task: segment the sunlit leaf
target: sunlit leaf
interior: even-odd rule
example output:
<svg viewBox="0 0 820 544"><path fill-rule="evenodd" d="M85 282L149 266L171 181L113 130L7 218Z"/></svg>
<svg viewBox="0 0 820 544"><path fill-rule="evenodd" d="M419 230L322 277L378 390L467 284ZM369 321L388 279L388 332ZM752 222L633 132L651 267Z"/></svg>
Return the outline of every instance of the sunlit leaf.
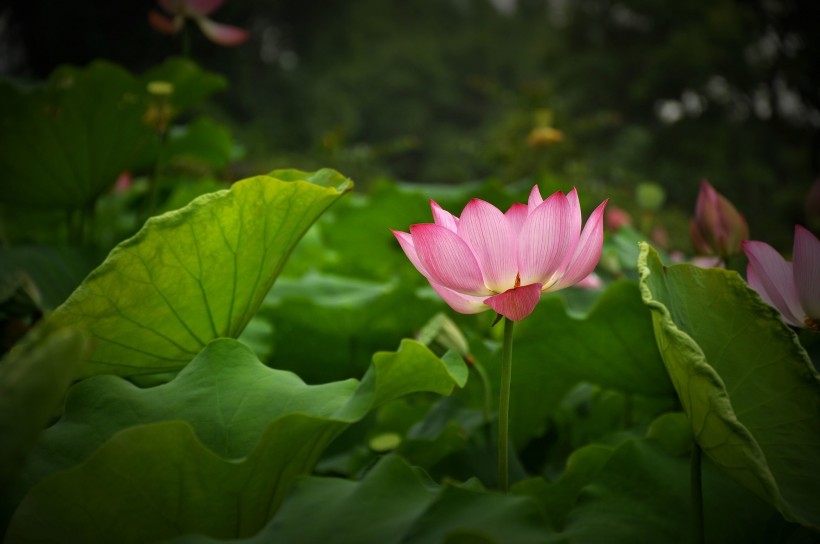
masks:
<svg viewBox="0 0 820 544"><path fill-rule="evenodd" d="M647 245L643 245L639 265L642 295L652 314L657 342L697 441L711 459L745 486L777 507L787 519L820 529L820 402L820 379L793 332L782 321L775 310L763 303L736 273L719 269L703 269L689 265L663 266L656 252Z"/></svg>
<svg viewBox="0 0 820 544"><path fill-rule="evenodd" d="M121 243L53 315L55 322L75 325L87 331L95 340L95 351L80 371L82 376L104 373L132 375L179 369L189 361L213 338L238 336L261 303L296 243L313 222L353 184L334 171L320 171L314 174L299 172L283 172L297 181L283 181L277 178L278 172L237 182L231 189L203 195L182 209L151 218L135 236Z"/></svg>
<svg viewBox="0 0 820 544"><path fill-rule="evenodd" d="M407 394L424 391L447 395L466 381L466 366L457 358L440 359L416 341L404 341L398 351L375 354L372 367L360 384L354 380L309 387L292 373L267 368L241 343L226 338L213 341L173 382L149 389L138 389L117 376L99 376L80 383L72 391L64 418L45 433L31 463L32 479L46 478L31 490L16 513L9 534L14 538L59 542L67 534L85 535L90 541L143 542L197 531L219 538L253 535L271 518L296 478L308 472L329 443L352 423L360 420L373 408ZM46 525L37 521L48 517Z"/></svg>

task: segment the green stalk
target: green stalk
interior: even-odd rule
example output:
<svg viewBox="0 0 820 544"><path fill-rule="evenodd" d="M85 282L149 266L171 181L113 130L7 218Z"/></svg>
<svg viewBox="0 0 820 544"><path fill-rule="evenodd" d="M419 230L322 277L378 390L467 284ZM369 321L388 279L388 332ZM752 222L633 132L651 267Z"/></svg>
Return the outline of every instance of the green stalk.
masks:
<svg viewBox="0 0 820 544"><path fill-rule="evenodd" d="M694 440L690 461L690 481L694 531L694 542L697 544L704 544L705 540L703 502L702 492L701 469L702 451L696 440Z"/></svg>
<svg viewBox="0 0 820 544"><path fill-rule="evenodd" d="M502 363L501 386L499 402L498 462L499 486L502 492L508 493L509 489L509 413L512 359L512 346L514 322L508 318L504 318L504 338L502 352Z"/></svg>

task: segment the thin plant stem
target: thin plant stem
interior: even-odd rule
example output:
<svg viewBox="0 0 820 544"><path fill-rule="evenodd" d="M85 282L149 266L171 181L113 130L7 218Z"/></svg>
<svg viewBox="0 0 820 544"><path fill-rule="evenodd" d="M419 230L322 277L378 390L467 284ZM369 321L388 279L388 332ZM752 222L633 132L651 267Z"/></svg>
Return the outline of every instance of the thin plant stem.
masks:
<svg viewBox="0 0 820 544"><path fill-rule="evenodd" d="M690 462L690 482L693 517L694 540L695 544L705 544L704 518L702 490L701 471L702 452L700 447L696 440L693 443Z"/></svg>
<svg viewBox="0 0 820 544"><path fill-rule="evenodd" d="M514 322L508 318L504 318L504 338L502 352L502 363L501 386L499 398L498 449L498 463L499 487L504 494L509 493L509 413L512 359L512 346Z"/></svg>

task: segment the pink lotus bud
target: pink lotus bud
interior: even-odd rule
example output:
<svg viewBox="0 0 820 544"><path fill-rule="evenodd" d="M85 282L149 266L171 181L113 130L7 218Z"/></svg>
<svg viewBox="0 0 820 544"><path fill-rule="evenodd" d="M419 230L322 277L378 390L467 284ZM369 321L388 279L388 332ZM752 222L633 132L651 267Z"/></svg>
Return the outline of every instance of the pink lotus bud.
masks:
<svg viewBox="0 0 820 544"><path fill-rule="evenodd" d="M748 227L744 218L730 202L713 188L707 181L702 180L696 206L695 216L690 225L690 231L693 243L696 249L702 253L709 255L716 254L725 259L741 252L741 242L748 239L749 235Z"/></svg>
<svg viewBox="0 0 820 544"><path fill-rule="evenodd" d="M543 293L554 291L576 284L589 276L600 259L603 241L603 216L606 200L595 209L582 229L582 216L576 189L565 195L558 191L544 201L536 185L531 192L527 204L515 203L505 214L484 200L472 199L458 217L444 210L432 200L431 205L434 223L410 225L410 232L392 231L410 261L451 308L460 313L471 314L491 309L513 321L521 320L531 314Z"/></svg>

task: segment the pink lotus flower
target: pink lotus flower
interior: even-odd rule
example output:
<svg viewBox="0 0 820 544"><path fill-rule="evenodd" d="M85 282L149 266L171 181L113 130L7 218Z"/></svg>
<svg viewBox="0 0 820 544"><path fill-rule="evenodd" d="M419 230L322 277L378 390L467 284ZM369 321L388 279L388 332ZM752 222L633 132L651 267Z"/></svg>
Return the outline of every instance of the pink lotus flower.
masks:
<svg viewBox="0 0 820 544"><path fill-rule="evenodd" d="M392 231L412 264L426 277L435 291L457 312L469 314L491 309L513 321L521 320L531 314L543 293L554 291L579 283L591 273L600 259L603 240L603 213L606 201L600 204L591 215L582 231L582 216L576 189L565 195L558 191L544 201L538 187L534 185L527 204L515 203L505 214L485 201L474 199L467 204L459 218L442 209L437 203L431 200L434 223L410 225L409 233Z"/></svg>
<svg viewBox="0 0 820 544"><path fill-rule="evenodd" d="M249 32L234 26L217 23L206 17L223 4L225 0L158 0L158 2L167 13L173 15L172 19L154 9L149 12L149 22L156 30L169 34L176 34L183 28L186 17L194 20L203 32L211 41L224 46L234 46L245 42L249 37Z"/></svg>
<svg viewBox="0 0 820 544"><path fill-rule="evenodd" d="M820 331L820 242L810 231L799 225L795 227L793 253L793 262L788 262L768 244L757 241L747 241L743 243L743 249L749 260L747 271L747 279L750 286L759 293L762 299L780 312L786 322L794 326Z"/></svg>
<svg viewBox="0 0 820 544"><path fill-rule="evenodd" d="M749 233L746 221L729 200L715 190L707 181L702 180L697 202L695 216L690 225L690 232L695 248L705 254L710 255L716 254L725 260L729 257L740 253L742 241L748 239Z"/></svg>

